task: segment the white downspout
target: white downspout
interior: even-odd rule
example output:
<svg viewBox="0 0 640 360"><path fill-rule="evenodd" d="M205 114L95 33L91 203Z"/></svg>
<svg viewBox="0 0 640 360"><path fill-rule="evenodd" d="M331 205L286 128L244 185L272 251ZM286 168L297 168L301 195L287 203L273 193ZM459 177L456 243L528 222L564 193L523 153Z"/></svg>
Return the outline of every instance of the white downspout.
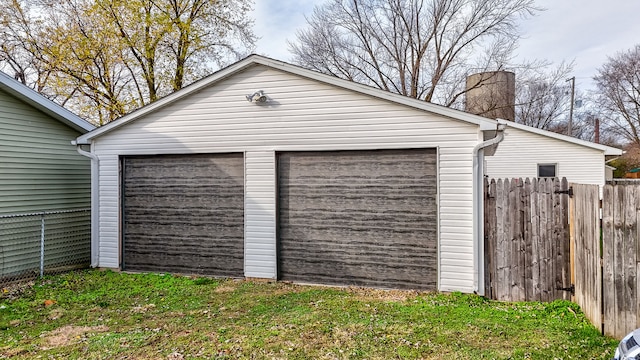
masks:
<svg viewBox="0 0 640 360"><path fill-rule="evenodd" d="M95 268L99 266L99 229L98 227L99 221L99 159L97 155L91 152L86 151L81 148L82 145L74 141L70 142L77 147L75 148L79 154L91 159L91 267Z"/></svg>
<svg viewBox="0 0 640 360"><path fill-rule="evenodd" d="M475 257L474 268L474 291L483 297L485 293L484 282L484 211L484 192L482 191L484 180L484 156L480 156L480 151L487 147L500 143L504 138L504 131L507 125L504 121L498 120L496 136L475 146L473 150L473 187L472 191L473 195L473 233L474 239L473 244Z"/></svg>

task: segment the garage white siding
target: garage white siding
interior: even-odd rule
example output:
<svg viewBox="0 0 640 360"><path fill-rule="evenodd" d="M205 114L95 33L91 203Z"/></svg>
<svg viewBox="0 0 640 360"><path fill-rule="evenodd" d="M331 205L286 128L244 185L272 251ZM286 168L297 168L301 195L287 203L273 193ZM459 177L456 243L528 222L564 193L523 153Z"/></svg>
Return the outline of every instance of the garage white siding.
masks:
<svg viewBox="0 0 640 360"><path fill-rule="evenodd" d="M439 255L439 290L472 292L474 288L474 264L472 222L472 150L482 137L478 126L383 100L260 65L255 65L200 91L94 139L94 151L100 159L100 267L118 267L119 239L118 229L119 217L118 155L206 153L217 152L245 152L245 276L272 278L276 275L275 195L275 151L294 151L438 148ZM244 96L262 89L271 100L264 104L248 103Z"/></svg>
<svg viewBox="0 0 640 360"><path fill-rule="evenodd" d="M119 242L120 220L119 163L117 155L105 155L100 156L99 169L100 174L99 189L99 214L100 218L99 225L99 235L100 239L108 239L108 241L100 241L99 250L99 267L118 268L120 264Z"/></svg>
<svg viewBox="0 0 640 360"><path fill-rule="evenodd" d="M245 267L245 276L250 277L276 279L276 268L277 261L276 254L276 202L274 194L276 187L275 151L246 151L245 156Z"/></svg>
<svg viewBox="0 0 640 360"><path fill-rule="evenodd" d="M485 174L491 178L516 178L537 177L537 164L556 164L557 177L566 177L571 182L604 186L605 181L604 164L604 151L575 144L511 127L507 127L504 140L500 144L494 156L486 157L486 165ZM523 161L523 155L526 155L526 161Z"/></svg>

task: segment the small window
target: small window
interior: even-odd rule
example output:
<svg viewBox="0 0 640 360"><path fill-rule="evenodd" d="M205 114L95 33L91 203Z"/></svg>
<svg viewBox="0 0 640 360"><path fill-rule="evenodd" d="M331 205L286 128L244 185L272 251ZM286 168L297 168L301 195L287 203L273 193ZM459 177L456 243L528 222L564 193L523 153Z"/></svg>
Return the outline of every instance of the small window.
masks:
<svg viewBox="0 0 640 360"><path fill-rule="evenodd" d="M556 177L557 175L557 164L538 164L538 177Z"/></svg>

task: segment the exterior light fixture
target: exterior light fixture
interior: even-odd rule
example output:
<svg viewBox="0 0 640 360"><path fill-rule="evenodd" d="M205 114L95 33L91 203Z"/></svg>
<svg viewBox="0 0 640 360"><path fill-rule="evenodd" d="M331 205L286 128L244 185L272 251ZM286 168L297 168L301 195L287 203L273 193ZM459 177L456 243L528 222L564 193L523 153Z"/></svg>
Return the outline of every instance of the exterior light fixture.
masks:
<svg viewBox="0 0 640 360"><path fill-rule="evenodd" d="M263 90L259 90L252 94L246 96L247 101L255 103L264 103L268 101L268 99Z"/></svg>

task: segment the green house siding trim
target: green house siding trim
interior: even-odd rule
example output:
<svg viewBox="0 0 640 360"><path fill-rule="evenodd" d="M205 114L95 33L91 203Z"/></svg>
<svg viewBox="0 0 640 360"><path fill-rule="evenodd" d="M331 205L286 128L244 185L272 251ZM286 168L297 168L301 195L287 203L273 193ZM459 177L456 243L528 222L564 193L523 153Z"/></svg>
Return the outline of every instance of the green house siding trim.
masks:
<svg viewBox="0 0 640 360"><path fill-rule="evenodd" d="M90 160L78 154L71 141L78 137L81 133L56 120L0 89L0 215L76 209L90 207Z"/></svg>

